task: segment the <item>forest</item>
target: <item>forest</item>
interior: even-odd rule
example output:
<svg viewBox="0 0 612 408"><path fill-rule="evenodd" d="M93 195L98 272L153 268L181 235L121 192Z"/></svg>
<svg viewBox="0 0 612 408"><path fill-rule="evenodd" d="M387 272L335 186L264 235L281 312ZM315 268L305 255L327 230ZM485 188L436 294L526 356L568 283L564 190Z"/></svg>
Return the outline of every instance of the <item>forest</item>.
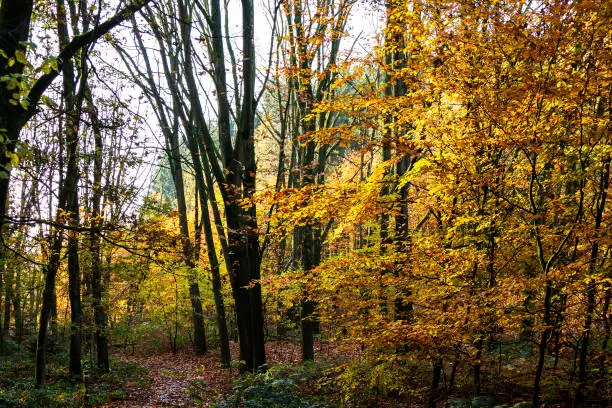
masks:
<svg viewBox="0 0 612 408"><path fill-rule="evenodd" d="M609 202L612 143L612 0L0 0L0 407L428 407L473 408L604 407L612 405L612 213Z"/></svg>

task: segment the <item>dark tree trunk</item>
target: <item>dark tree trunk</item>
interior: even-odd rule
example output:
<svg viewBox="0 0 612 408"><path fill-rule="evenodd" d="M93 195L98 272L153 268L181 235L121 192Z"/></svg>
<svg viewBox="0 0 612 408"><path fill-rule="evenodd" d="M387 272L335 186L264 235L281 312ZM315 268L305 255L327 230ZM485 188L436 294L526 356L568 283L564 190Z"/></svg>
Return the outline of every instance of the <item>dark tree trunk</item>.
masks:
<svg viewBox="0 0 612 408"><path fill-rule="evenodd" d="M49 261L45 268L45 280L37 341L36 354L36 370L35 374L37 388L46 383L46 357L48 338L49 323L56 307L56 298L55 291L56 277L60 262L60 254L62 246L63 236L62 231L56 231L54 234ZM64 201L61 194L59 200Z"/></svg>
<svg viewBox="0 0 612 408"><path fill-rule="evenodd" d="M587 379L587 368L588 354L592 324L593 317L596 307L596 283L594 279L590 277L587 286L586 294L587 300L587 307L580 350L578 377L578 384L576 392L576 405L584 403L584 389ZM610 164L609 157L604 163L601 172L599 191L595 215L595 230L598 231L601 229L607 196L607 191L609 186ZM596 273L599 250L599 243L596 239L592 244L589 262L589 275Z"/></svg>
<svg viewBox="0 0 612 408"><path fill-rule="evenodd" d="M15 332L15 341L19 346L23 342L24 328L22 311L21 280L21 271L17 270L15 278L15 289L13 295L13 312Z"/></svg>
<svg viewBox="0 0 612 408"><path fill-rule="evenodd" d="M540 386L544 367L545 357L547 349L548 341L550 337L552 329L550 327L551 304L552 296L552 283L548 280L545 287L544 310L543 323L545 327L542 333L538 346L538 358L534 380L532 403L532 407L538 407L540 400Z"/></svg>
<svg viewBox="0 0 612 408"><path fill-rule="evenodd" d="M96 360L98 369L102 374L110 371L108 340L106 332L107 328L107 315L104 303L104 285L102 279L102 260L100 234L102 222L101 218L103 152L104 147L101 126L96 108L89 88L87 94L88 111L93 130L95 149L94 154L91 214L93 230L90 235L91 276L92 282L92 299L94 314L94 339L96 347Z"/></svg>
<svg viewBox="0 0 612 408"><path fill-rule="evenodd" d="M70 357L69 370L71 375L80 378L82 374L81 366L82 352L82 327L83 315L81 305L81 277L78 248L79 244L77 230L79 222L78 179L79 172L78 163L78 136L82 99L76 95L76 83L74 70L75 66L71 58L62 62L63 80L63 96L65 101L66 117L65 135L67 160L66 175L63 186L66 194L66 212L69 226L75 228L68 233L68 243L67 247L68 261L69 295L71 314L70 343ZM60 0L57 3L57 28L60 50L65 48L69 44L68 21L64 1ZM79 67L83 68L82 73L86 82L86 67Z"/></svg>
<svg viewBox="0 0 612 408"><path fill-rule="evenodd" d="M189 149L194 167L202 214L201 223L204 230L204 238L206 242L208 259L211 270L213 296L215 304L217 325L219 333L221 365L225 368L230 366L231 358L225 308L222 293L222 285L220 275L220 264L217 258L208 206L210 200L224 256L226 256L227 248L225 236L214 197L214 187L207 163L207 159L198 145L197 136L201 134L198 124L204 126L193 115L188 122L184 117L184 124ZM178 5L181 22L180 26L185 56L185 73L191 88L195 82L193 74L192 54L189 19L186 8L182 1L178 1ZM198 103L193 103L192 110L201 108Z"/></svg>
<svg viewBox="0 0 612 408"><path fill-rule="evenodd" d="M194 270L195 266L193 248L189 235L187 216L187 211L180 154L179 149L177 129L173 129L168 135L170 138L169 143L170 147L168 157L172 172L176 193L183 251L183 256L186 266L190 269L189 286L189 291L192 310L192 319L194 331L194 346L196 354L201 355L207 353L207 347L202 305L201 302L199 286Z"/></svg>
<svg viewBox="0 0 612 408"><path fill-rule="evenodd" d="M435 358L433 364L432 381L428 398L428 404L427 404L429 408L435 408L437 402L439 398L439 387L442 376L443 364L443 360L440 358Z"/></svg>
<svg viewBox="0 0 612 408"><path fill-rule="evenodd" d="M210 29L213 35L211 40L215 82L217 90L219 138L223 169L227 177L219 170L214 171L217 182L226 185L221 187L225 206L228 235L229 266L230 278L235 305L240 346L240 360L245 362L245 369L251 371L263 366L265 362L263 319L260 279L260 253L258 235L256 209L254 205L247 209L242 209L239 204L240 200L251 198L255 191L256 167L253 136L255 112L255 87L254 16L253 4L251 0L242 0L242 47L243 59L242 64L243 82L241 110L239 116L235 145L232 146L230 130L230 107L228 99L225 69L221 12L219 1L215 0L211 2ZM212 140L208 137L206 150L211 165L215 166L216 157L210 145Z"/></svg>
<svg viewBox="0 0 612 408"><path fill-rule="evenodd" d="M474 344L476 349L475 361L472 366L473 372L473 378L474 396L477 397L481 395L481 362L483 345L484 341L482 336L479 336Z"/></svg>
<svg viewBox="0 0 612 408"><path fill-rule="evenodd" d="M0 56L0 77L17 77L23 73L24 65L18 60L13 64L8 64L8 58L14 58L16 51L25 51L24 43L28 40L34 0L3 0L0 4L0 40L1 48L4 52L4 56ZM20 104L14 105L10 103L13 92L3 85L0 89L0 129L5 129L0 146L6 154L0 154L0 172L3 176L0 180L0 227L2 227L8 206L8 191L11 159L10 154L14 152L15 148L23 123L17 119L23 114L24 110Z"/></svg>
<svg viewBox="0 0 612 408"><path fill-rule="evenodd" d="M4 313L2 327L2 337L7 338L9 333L10 325L11 309L11 305L13 297L13 289L14 271L10 269L5 270L5 282L4 284L5 288L4 307L3 311Z"/></svg>

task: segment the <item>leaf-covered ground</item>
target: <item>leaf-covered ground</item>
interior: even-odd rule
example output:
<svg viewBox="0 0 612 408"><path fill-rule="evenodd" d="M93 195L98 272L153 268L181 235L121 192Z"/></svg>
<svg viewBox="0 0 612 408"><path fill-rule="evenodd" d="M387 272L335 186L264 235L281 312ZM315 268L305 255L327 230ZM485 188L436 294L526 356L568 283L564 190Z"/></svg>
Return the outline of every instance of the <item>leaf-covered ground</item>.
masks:
<svg viewBox="0 0 612 408"><path fill-rule="evenodd" d="M218 350L212 350L203 356L196 356L188 351L182 351L175 354L169 353L161 353L151 356L124 354L120 356L121 359L135 362L147 370L151 378L150 386L145 387L138 387L128 382L127 386L128 394L126 400L117 401L105 406L110 407L170 407L209 406L214 401L233 393L233 384L235 379L239 377L237 368L223 369L220 364ZM289 342L267 342L266 347L267 359L270 365L282 364L287 365L294 365L301 364L301 352L300 345ZM317 359L321 361L339 361L353 358L357 352L357 348L349 350L326 344L316 344L315 349ZM231 351L233 361L238 360L238 343L230 343ZM198 396L200 401L195 400L194 396Z"/></svg>

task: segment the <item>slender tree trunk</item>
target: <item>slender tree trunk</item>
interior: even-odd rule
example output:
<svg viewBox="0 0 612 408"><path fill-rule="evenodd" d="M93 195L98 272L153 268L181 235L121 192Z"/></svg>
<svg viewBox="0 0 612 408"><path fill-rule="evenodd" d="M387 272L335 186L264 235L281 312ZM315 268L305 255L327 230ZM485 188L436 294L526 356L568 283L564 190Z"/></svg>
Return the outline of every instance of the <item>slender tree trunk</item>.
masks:
<svg viewBox="0 0 612 408"><path fill-rule="evenodd" d="M166 153L172 175L177 201L183 258L184 263L189 269L189 290L192 313L192 321L194 332L194 348L196 354L201 355L207 353L207 346L203 311L199 286L195 269L197 256L195 252L193 243L190 239L185 191L179 142L179 123L183 107L179 99L180 91L175 75L172 71L178 71L178 55L169 43L165 30L168 27L161 27L155 19L155 13L147 7L147 17L150 21L150 25L159 44L164 75L172 96L172 107L169 118L161 108L158 117L164 133L166 148ZM143 54L147 72L149 89L154 95L154 99L158 106L163 106L162 98L155 83L155 75L152 70L147 52L134 18L133 21L138 44Z"/></svg>
<svg viewBox="0 0 612 408"><path fill-rule="evenodd" d="M56 277L60 262L60 254L62 246L63 236L63 231L55 231L51 247L51 251L48 263L45 268L45 279L37 340L36 357L36 370L35 375L37 388L46 383L46 357L48 338L49 323L56 308L56 298L55 291ZM60 203L64 202L62 194L60 195Z"/></svg>
<svg viewBox="0 0 612 408"><path fill-rule="evenodd" d="M222 294L222 285L220 275L220 266L215 251L212 230L208 213L207 208L204 208L205 212L203 216L207 217L203 219L205 238L207 246L207 253L208 253L212 279L212 287L216 311L217 321L217 325L219 332L220 350L222 367L229 368L231 361L231 356L229 346L229 338L226 319L225 307Z"/></svg>
<svg viewBox="0 0 612 408"><path fill-rule="evenodd" d="M4 312L2 328L2 338L8 338L10 326L11 308L12 301L13 297L13 290L14 270L10 269L5 270L5 282L4 284L5 288L4 307L3 312Z"/></svg>
<svg viewBox="0 0 612 408"><path fill-rule="evenodd" d="M15 332L15 342L19 345L21 345L23 338L23 329L24 331L22 308L22 297L21 290L22 292L21 275L22 275L20 270L16 270L15 283L15 287L13 295L13 312Z"/></svg>
<svg viewBox="0 0 612 408"><path fill-rule="evenodd" d="M542 333L538 346L538 359L534 379L532 402L532 406L535 408L539 407L540 397L540 386L544 367L545 357L547 349L548 341L550 337L552 329L550 327L551 304L552 296L552 284L550 280L547 280L545 287L544 310L543 323L545 327Z"/></svg>
<svg viewBox="0 0 612 408"><path fill-rule="evenodd" d="M108 340L106 332L107 328L107 315L104 303L104 286L102 280L102 260L100 234L102 222L101 206L102 194L102 172L104 144L98 114L89 88L87 94L88 111L93 130L95 148L94 153L91 217L91 227L95 229L90 233L90 245L92 288L92 299L94 314L94 339L96 346L97 369L104 374L110 371Z"/></svg>
<svg viewBox="0 0 612 408"><path fill-rule="evenodd" d="M62 62L63 78L63 93L66 109L66 125L64 129L66 136L67 158L66 177L64 181L64 188L66 192L66 205L68 224L75 229L69 232L67 242L69 290L69 296L71 312L70 347L70 362L69 366L70 374L76 377L81 378L82 340L82 327L83 315L81 305L81 274L79 262L79 244L77 230L79 223L78 183L79 173L77 156L78 152L78 134L82 99L76 95L76 84L73 61L70 59ZM57 0L57 28L60 50L66 47L69 42L68 23L65 5L63 0ZM85 80L86 82L86 67L80 67ZM78 24L73 21L73 25Z"/></svg>
<svg viewBox="0 0 612 408"><path fill-rule="evenodd" d="M578 384L576 392L576 405L584 403L584 389L587 379L587 368L588 352L592 326L592 322L596 307L596 283L593 277L589 277L586 293L587 301L587 305L580 351L578 375ZM595 230L598 231L601 229L609 184L610 166L610 158L608 157L603 166L601 173L600 184L595 216ZM592 245L589 262L589 275L593 275L596 271L599 251L599 241L595 240Z"/></svg>
<svg viewBox="0 0 612 408"><path fill-rule="evenodd" d="M484 340L481 334L476 341L475 344L476 351L475 360L472 366L473 372L473 377L474 395L477 397L481 395L481 364L482 352Z"/></svg>
<svg viewBox="0 0 612 408"><path fill-rule="evenodd" d="M433 364L432 382L430 388L428 399L428 404L427 404L429 408L435 408L439 397L439 387L442 376L443 364L443 360L440 358L435 358Z"/></svg>
<svg viewBox="0 0 612 408"><path fill-rule="evenodd" d="M604 304L602 313L604 322L604 331L603 338L601 344L599 362L600 374L600 378L604 379L608 379L608 374L609 366L606 364L609 351L608 348L608 343L610 339L611 333L611 328L609 311L610 303L612 292L609 283L605 289Z"/></svg>
<svg viewBox="0 0 612 408"><path fill-rule="evenodd" d="M6 249L2 246L0 249L0 307L2 303L1 296L5 277L6 273ZM0 355L3 355L5 351L5 339L3 326L0 320ZM6 228L6 224L3 224L0 228L0 234L4 235L4 231Z"/></svg>

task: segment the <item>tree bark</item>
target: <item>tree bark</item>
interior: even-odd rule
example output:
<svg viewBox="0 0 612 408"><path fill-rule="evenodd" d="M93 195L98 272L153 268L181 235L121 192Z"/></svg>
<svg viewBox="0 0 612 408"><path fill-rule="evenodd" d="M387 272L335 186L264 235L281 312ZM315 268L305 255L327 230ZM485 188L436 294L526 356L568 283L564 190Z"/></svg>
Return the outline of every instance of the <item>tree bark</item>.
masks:
<svg viewBox="0 0 612 408"><path fill-rule="evenodd" d="M88 112L92 125L94 140L94 153L93 176L91 211L91 226L94 230L89 235L90 244L92 291L92 300L94 312L94 339L96 347L96 357L97 367L100 372L105 373L110 371L108 340L106 332L107 328L107 315L104 303L104 285L102 279L102 260L100 236L101 226L103 222L101 209L102 193L102 179L103 151L104 147L99 118L90 90L87 91L87 98Z"/></svg>
<svg viewBox="0 0 612 408"><path fill-rule="evenodd" d="M584 404L584 386L586 385L587 377L588 354L593 318L596 307L596 283L594 279L590 277L587 283L586 296L587 300L587 304L579 358L578 383L576 391L576 405ZM608 157L603 166L600 176L599 196L597 202L595 214L595 230L599 232L600 228L601 229L609 185L610 167L610 158ZM589 275L593 275L596 271L599 251L599 240L595 239L591 247L591 251L589 261Z"/></svg>

